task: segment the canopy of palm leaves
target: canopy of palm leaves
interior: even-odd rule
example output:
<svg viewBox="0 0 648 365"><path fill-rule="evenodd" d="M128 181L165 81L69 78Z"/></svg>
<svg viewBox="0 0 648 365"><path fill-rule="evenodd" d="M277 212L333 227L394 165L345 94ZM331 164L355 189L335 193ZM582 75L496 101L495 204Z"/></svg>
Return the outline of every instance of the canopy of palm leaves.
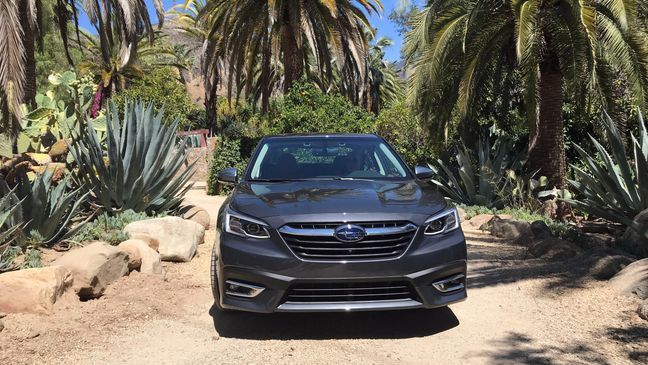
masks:
<svg viewBox="0 0 648 365"><path fill-rule="evenodd" d="M534 119L540 63L548 52L556 53L560 68L571 91L595 90L601 81L597 66L603 58L628 77L633 94L640 105L645 103L648 78L648 49L645 28L637 26L636 12L632 11L642 1L630 0L599 0L595 1L563 0L542 1L538 0L443 0L431 2L416 18L413 30L406 37L406 52L409 63L413 65L410 96L425 119L445 128L452 111L456 109L466 118L490 95L502 94L502 78L516 68L524 74L529 118Z"/></svg>
<svg viewBox="0 0 648 365"><path fill-rule="evenodd" d="M636 103L643 106L646 102L646 88L648 84L648 37L637 16L637 7L643 1L633 0L431 0L416 18L411 31L406 38L406 55L411 68L409 97L432 131L445 131L454 115L459 115L463 121L470 121L482 105L495 102L492 98L506 98L511 92L510 80L516 76L523 78L523 92L529 124L531 150L543 128L559 129L548 140L561 150L563 144L561 111L562 89L577 96L602 91L601 85L607 73L600 72L600 65L608 64L619 74L624 75ZM555 125L540 125L551 118L557 119ZM542 87L542 82L552 82L554 87Z"/></svg>
<svg viewBox="0 0 648 365"><path fill-rule="evenodd" d="M283 76L282 82L284 92L290 88L295 81L304 75L309 64L313 64L321 78L328 81L332 80L336 72L341 77L343 93L347 95L355 95L356 102L360 100L365 79L368 44L365 33L370 27L366 14L383 11L380 0L310 0L300 1L278 0L208 0L200 12L200 20L209 26L205 55L207 75L227 74L227 79L222 81L228 88L230 98L234 91L250 96L256 88L261 97L264 108L268 105L267 100L279 84L279 75Z"/></svg>

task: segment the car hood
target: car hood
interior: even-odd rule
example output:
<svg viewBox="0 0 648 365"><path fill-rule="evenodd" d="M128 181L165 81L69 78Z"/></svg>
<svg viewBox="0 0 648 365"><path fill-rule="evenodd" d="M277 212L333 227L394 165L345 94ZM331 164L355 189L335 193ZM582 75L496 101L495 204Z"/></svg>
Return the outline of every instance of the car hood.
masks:
<svg viewBox="0 0 648 365"><path fill-rule="evenodd" d="M229 202L231 208L241 213L260 218L275 217L300 217L303 221L328 220L333 216L347 215L353 219L384 219L400 217L400 219L420 220L445 208L446 203L442 195L430 184L414 180L404 181L349 180L345 181L319 181L300 181L275 183L243 182L236 187Z"/></svg>

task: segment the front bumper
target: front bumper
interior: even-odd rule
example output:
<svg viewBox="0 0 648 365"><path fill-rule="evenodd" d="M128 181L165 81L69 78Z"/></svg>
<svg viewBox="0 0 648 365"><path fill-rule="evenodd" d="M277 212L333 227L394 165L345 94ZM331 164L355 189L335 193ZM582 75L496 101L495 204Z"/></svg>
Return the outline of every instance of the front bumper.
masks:
<svg viewBox="0 0 648 365"><path fill-rule="evenodd" d="M431 308L449 305L465 299L466 251L465 239L460 229L441 236L426 236L418 232L403 257L389 260L357 262L321 262L303 261L294 255L275 231L270 240L253 240L219 232L214 251L221 308L264 313L279 312L313 312L356 311ZM415 295L407 299L302 303L287 300L287 293L297 285L304 284L370 284L378 282L406 282ZM245 283L264 288L258 295L249 298L226 294L226 281ZM445 293L434 287L433 282L463 274L462 288Z"/></svg>

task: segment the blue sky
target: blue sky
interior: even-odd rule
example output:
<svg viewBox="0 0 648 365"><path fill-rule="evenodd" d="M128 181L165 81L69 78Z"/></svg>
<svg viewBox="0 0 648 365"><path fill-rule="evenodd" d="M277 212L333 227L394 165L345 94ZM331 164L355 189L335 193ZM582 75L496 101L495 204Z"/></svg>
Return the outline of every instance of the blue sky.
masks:
<svg viewBox="0 0 648 365"><path fill-rule="evenodd" d="M386 58L391 61L398 61L400 58L400 49L402 45L402 40L397 31L394 24L389 19L389 15L395 7L399 5L399 0L381 0L385 9L383 14L380 15L374 14L369 18L373 26L378 29L378 38L383 36L391 38L394 42L394 45L386 50ZM85 29L94 32L94 28L89 23L82 11L81 14L80 25ZM166 10L176 4L184 3L184 0L163 0L163 2ZM153 19L156 19L154 9L152 5L152 0L146 0L147 4L149 4L149 10ZM420 4L421 0L414 0Z"/></svg>

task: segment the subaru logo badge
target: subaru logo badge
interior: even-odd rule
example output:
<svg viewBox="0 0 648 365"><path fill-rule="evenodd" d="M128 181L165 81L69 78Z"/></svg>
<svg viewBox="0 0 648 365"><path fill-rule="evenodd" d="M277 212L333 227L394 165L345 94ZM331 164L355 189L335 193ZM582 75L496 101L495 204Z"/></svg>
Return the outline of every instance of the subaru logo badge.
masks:
<svg viewBox="0 0 648 365"><path fill-rule="evenodd" d="M356 225L347 224L337 227L335 230L334 236L340 241L345 242L357 242L361 240L366 236L366 232L364 228Z"/></svg>

